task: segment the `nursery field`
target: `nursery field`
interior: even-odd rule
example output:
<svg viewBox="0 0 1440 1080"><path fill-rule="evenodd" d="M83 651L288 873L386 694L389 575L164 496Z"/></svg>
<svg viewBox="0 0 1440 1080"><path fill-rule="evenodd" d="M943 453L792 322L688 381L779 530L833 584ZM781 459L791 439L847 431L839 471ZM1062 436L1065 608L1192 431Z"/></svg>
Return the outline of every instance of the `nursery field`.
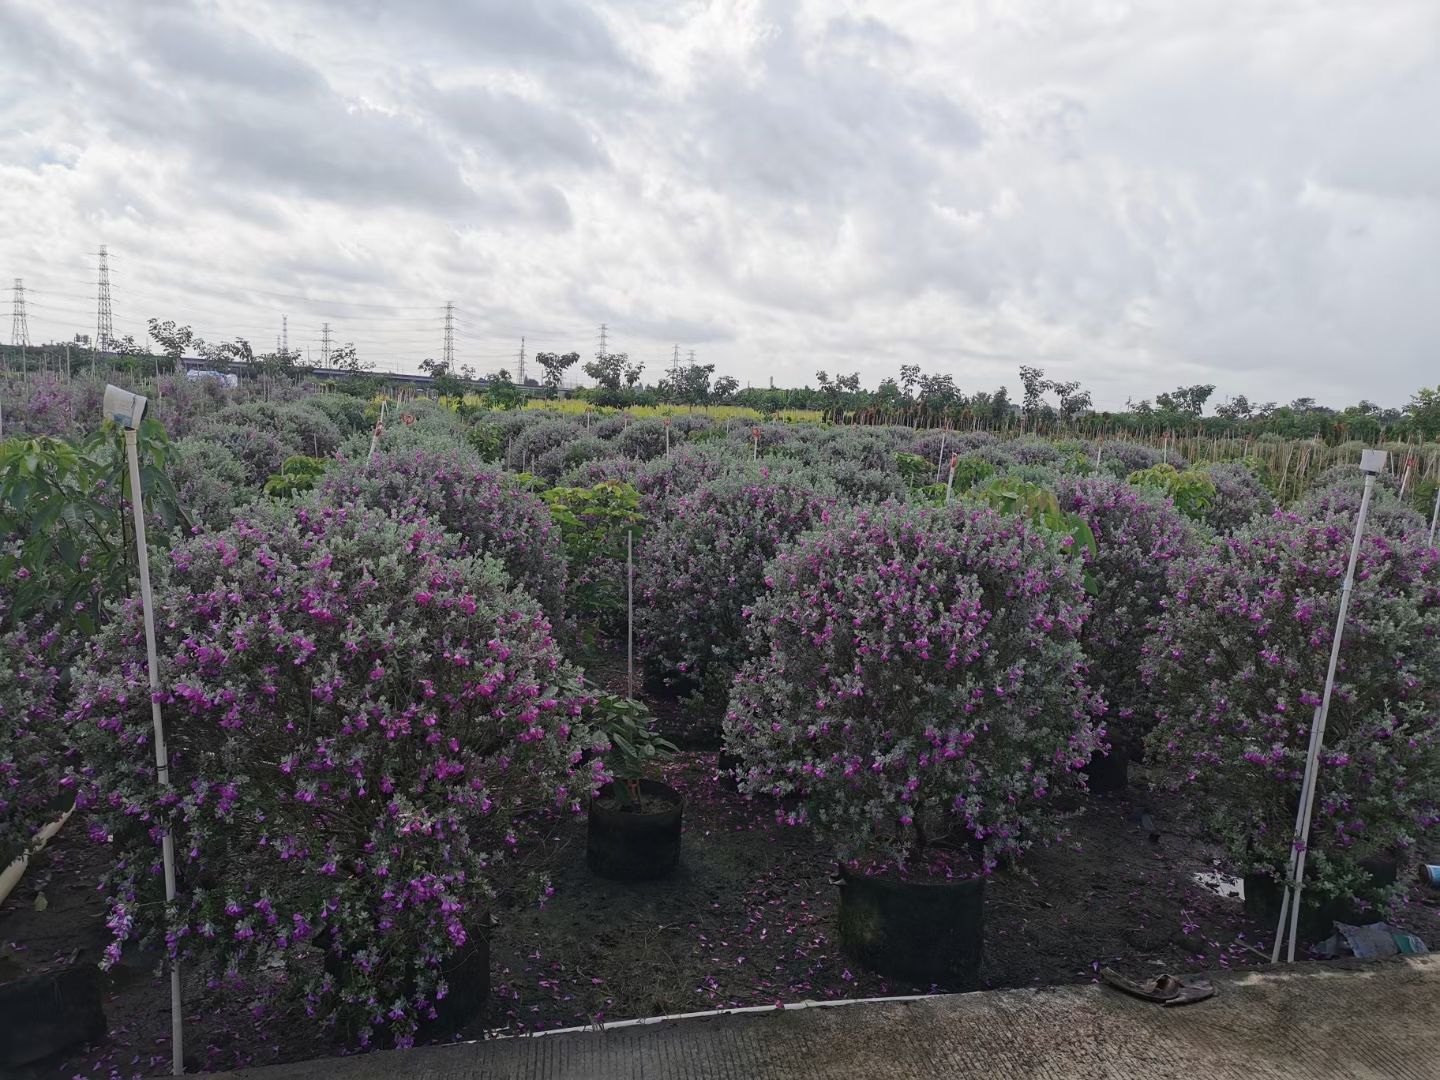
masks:
<svg viewBox="0 0 1440 1080"><path fill-rule="evenodd" d="M162 378L135 433L158 653L152 695L124 438L101 414L102 383L37 375L8 384L0 456L0 867L14 867L0 906L0 1003L63 977L76 1008L26 1028L0 1016L0 1076L149 1076L170 1066L170 965L182 970L187 1067L212 1069L717 1008L1093 980L1104 965L1138 977L1268 962L1314 712L1320 701L1363 484L1359 444L1210 439L1131 441L780 420L737 413L487 410L480 401L372 400L277 380L221 386ZM1420 866L1440 853L1440 559L1432 528L1440 446L1395 446L1371 496L1316 788L1300 929L1304 956L1342 923L1380 921L1440 944L1439 892L1420 884ZM172 787L157 784L154 703L159 705ZM175 899L166 902L165 836L174 842Z"/></svg>

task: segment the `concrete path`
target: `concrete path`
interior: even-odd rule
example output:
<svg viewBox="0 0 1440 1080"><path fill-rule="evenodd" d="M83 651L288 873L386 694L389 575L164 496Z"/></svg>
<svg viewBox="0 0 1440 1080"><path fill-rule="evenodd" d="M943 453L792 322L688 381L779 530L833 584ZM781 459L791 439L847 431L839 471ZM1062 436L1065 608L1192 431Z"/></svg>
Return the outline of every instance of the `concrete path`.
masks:
<svg viewBox="0 0 1440 1080"><path fill-rule="evenodd" d="M1293 969L1216 975L1216 998L1183 1008L1162 1008L1093 985L977 993L905 1003L873 1003L682 1020L603 1031L508 1039L275 1066L226 1075L239 1080L630 1080L1169 1080L1432 1080L1440 1076L1440 961L1440 955L1369 964L1299 965Z"/></svg>

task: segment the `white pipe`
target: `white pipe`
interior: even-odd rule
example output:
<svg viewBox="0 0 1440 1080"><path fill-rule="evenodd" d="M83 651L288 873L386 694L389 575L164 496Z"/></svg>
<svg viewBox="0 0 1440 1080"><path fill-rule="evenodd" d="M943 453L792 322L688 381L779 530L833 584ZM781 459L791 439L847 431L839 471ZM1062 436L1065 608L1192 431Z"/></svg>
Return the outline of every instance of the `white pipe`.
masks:
<svg viewBox="0 0 1440 1080"><path fill-rule="evenodd" d="M1318 778L1319 758L1335 682L1344 628L1353 586L1353 581L1376 474L1367 470L1362 498L1342 589L1323 697L1313 717L1306 767L1290 860L1290 871L1271 959L1277 963L1286 927L1287 907L1289 918L1289 935L1287 962L1294 961L1305 865L1315 790Z"/></svg>
<svg viewBox="0 0 1440 1080"><path fill-rule="evenodd" d="M1427 542L1430 546L1434 546L1437 526L1437 520L1440 520L1440 483L1437 483L1437 488L1435 504L1432 513L1432 518Z"/></svg>
<svg viewBox="0 0 1440 1080"><path fill-rule="evenodd" d="M946 443L948 439L948 430L942 434L942 441L939 452L937 464L937 471L935 483L939 483L944 469Z"/></svg>
<svg viewBox="0 0 1440 1080"><path fill-rule="evenodd" d="M633 603L634 572L633 561L633 530L627 530L627 699L634 700L634 676L633 653L634 636Z"/></svg>
<svg viewBox="0 0 1440 1080"><path fill-rule="evenodd" d="M154 609L150 578L137 445L137 431L127 426L124 430L131 485L131 496L147 653L148 675L154 731L154 747L158 783L163 789L170 786L167 752L159 696L158 654L154 621ZM183 1022L179 963L176 959L170 964L171 986L172 1069L174 1075L183 1075ZM162 837L162 851L167 907L175 902L176 882L173 836L167 828Z"/></svg>
<svg viewBox="0 0 1440 1080"><path fill-rule="evenodd" d="M615 1030L677 1021L735 1015L788 1012L811 1008L823 1008L870 1004L909 1003L927 1000L941 995L905 995L901 996L878 998L829 1000L820 1001L809 999L789 1004L736 1007L665 1015L539 1031L506 1034L501 1028L486 1032L484 1042L500 1039L531 1039L556 1035L583 1033L603 1033ZM481 1040L469 1040L474 1044Z"/></svg>
<svg viewBox="0 0 1440 1080"><path fill-rule="evenodd" d="M954 455L951 459L949 471L946 485L945 504L948 506L951 500L955 473L958 462L958 455Z"/></svg>
<svg viewBox="0 0 1440 1080"><path fill-rule="evenodd" d="M73 807L66 810L62 816L46 825L36 833L28 850L17 857L10 864L0 875L0 904L3 904L23 876L31 857L40 852L65 823L73 811Z"/></svg>
<svg viewBox="0 0 1440 1080"><path fill-rule="evenodd" d="M387 401L383 400L377 423L373 431L367 463L373 461L380 432L381 432L386 412Z"/></svg>

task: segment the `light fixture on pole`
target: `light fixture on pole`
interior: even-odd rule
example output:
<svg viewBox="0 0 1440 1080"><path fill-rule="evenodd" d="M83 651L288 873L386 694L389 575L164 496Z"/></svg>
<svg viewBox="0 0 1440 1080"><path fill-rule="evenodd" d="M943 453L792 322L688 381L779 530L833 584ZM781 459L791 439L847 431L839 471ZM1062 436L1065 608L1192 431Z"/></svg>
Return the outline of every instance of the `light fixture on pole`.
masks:
<svg viewBox="0 0 1440 1080"><path fill-rule="evenodd" d="M1290 856L1285 888L1271 961L1278 962L1288 929L1287 962L1294 962L1311 816L1318 776L1320 754L1337 672L1338 661L1360 548L1376 477L1385 467L1387 452L1379 450L1364 450L1359 468L1365 473L1364 487L1341 594L1323 696L1313 716L1305 769Z"/></svg>
<svg viewBox="0 0 1440 1080"><path fill-rule="evenodd" d="M103 400L104 415L122 427L128 463L132 509L146 644L157 779L162 788L170 786L167 751L159 697L158 657L138 454L137 432L147 405L146 397L107 384ZM170 964L171 990L172 1066L173 1075L184 1074L180 968L177 960ZM166 905L173 904L176 894L176 882L173 838L168 828L161 837Z"/></svg>

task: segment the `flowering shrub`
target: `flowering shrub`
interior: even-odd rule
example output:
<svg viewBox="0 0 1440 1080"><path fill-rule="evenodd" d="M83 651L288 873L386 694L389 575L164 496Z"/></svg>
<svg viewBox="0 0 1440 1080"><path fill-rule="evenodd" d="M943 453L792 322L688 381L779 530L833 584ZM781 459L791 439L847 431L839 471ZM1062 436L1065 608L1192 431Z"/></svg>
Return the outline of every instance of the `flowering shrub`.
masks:
<svg viewBox="0 0 1440 1080"><path fill-rule="evenodd" d="M603 440L589 435L582 435L574 440L545 452L532 462L530 471L552 483L569 470L586 462L605 458L614 451L612 446Z"/></svg>
<svg viewBox="0 0 1440 1080"><path fill-rule="evenodd" d="M66 753L59 717L58 696L60 669L75 649L75 635L64 636L53 626L42 628L38 619L30 625L0 633L0 867L10 866L11 861L25 852L39 829L60 814L61 777ZM0 627L6 624L9 604L0 599Z"/></svg>
<svg viewBox="0 0 1440 1080"><path fill-rule="evenodd" d="M239 424L223 423L208 420L196 426L193 437L203 439L222 447L239 460L244 468L246 485L258 490L267 478L280 470L286 458L300 452L298 444L287 441L274 431Z"/></svg>
<svg viewBox="0 0 1440 1080"><path fill-rule="evenodd" d="M1098 707L1085 687L1079 635L1087 607L1077 562L1058 556L1050 541L1021 518L971 506L949 511L893 505L854 511L782 550L765 570L767 590L753 602L749 615L750 658L734 681L725 722L726 746L743 758L742 791L804 795L800 809L778 811L787 823L808 822L835 844L842 859L898 863L902 868L987 873L1001 856L1016 856L1053 825L1045 800L1089 760L1098 740L1091 716Z"/></svg>
<svg viewBox="0 0 1440 1080"><path fill-rule="evenodd" d="M566 574L566 562L561 540L543 503L503 475L485 467L469 452L458 448L445 451L419 449L377 454L373 461L363 460L338 464L327 473L317 489L319 499L332 505L356 503L380 508L403 519L428 518L461 537L465 552L494 556L518 585L539 601L550 620L558 624L563 617Z"/></svg>
<svg viewBox="0 0 1440 1080"><path fill-rule="evenodd" d="M810 470L812 474L832 484L843 501L851 505L883 503L888 500L905 498L908 490L893 461L886 469L867 468L853 461L833 460L822 462Z"/></svg>
<svg viewBox="0 0 1440 1080"><path fill-rule="evenodd" d="M537 460L546 452L565 445L583 436L585 432L584 426L568 420L554 420L530 425L513 437L507 444L505 458L506 467L514 472L533 471Z"/></svg>
<svg viewBox="0 0 1440 1080"><path fill-rule="evenodd" d="M1170 787L1208 796L1193 802L1226 842L1236 871L1278 874L1288 860L1313 711L1321 701L1344 572L1354 531L1350 523L1279 513L1241 528L1214 549L1175 563L1169 597L1147 649L1142 675L1157 691L1159 722L1146 741L1148 759L1164 768ZM1419 545L1370 532L1362 545L1322 753L1307 871L1307 897L1341 896L1362 888L1367 876L1358 864L1367 856L1410 848L1440 822L1440 555Z"/></svg>
<svg viewBox="0 0 1440 1080"><path fill-rule="evenodd" d="M293 447L293 452L321 458L332 456L339 448L343 435L336 423L322 410L304 402L274 402L252 401L247 403L228 405L213 416L216 424L229 424L274 432L286 446Z"/></svg>
<svg viewBox="0 0 1440 1080"><path fill-rule="evenodd" d="M574 726L583 703L539 607L509 584L495 561L461 554L458 540L423 520L402 522L370 508L301 508L286 518L275 510L176 546L154 592L173 789L162 793L155 784L143 632L139 605L130 602L95 640L77 679L69 723L86 765L72 776L95 837L111 844L115 863L106 876L113 940L104 961L114 963L123 940L163 938L169 952L228 982L264 979L277 970L312 1015L338 1018L364 1042L383 1027L404 1043L447 994L446 973L483 928L501 865L516 846L515 816L548 806L577 813L597 768L580 763L604 743ZM168 915L161 901L159 834L173 830L179 875L186 885ZM342 960L323 971L305 958L310 944Z"/></svg>
<svg viewBox="0 0 1440 1080"><path fill-rule="evenodd" d="M1295 507L1295 513L1309 520L1335 519L1341 527L1353 531L1363 496L1363 476L1352 470L1351 477L1333 482L1329 487L1313 489ZM1428 534L1428 520L1404 502L1392 490L1377 479L1367 516L1367 532L1374 531L1398 540L1417 536L1423 540Z"/></svg>
<svg viewBox="0 0 1440 1080"><path fill-rule="evenodd" d="M764 565L782 545L825 519L833 500L817 494L801 481L737 477L713 480L672 501L668 514L655 519L637 557L635 630L651 670L680 685L699 683L712 693L720 693L743 657L743 608L763 589Z"/></svg>
<svg viewBox="0 0 1440 1080"><path fill-rule="evenodd" d="M1154 721L1152 693L1140 677L1140 662L1151 623L1159 615L1169 591L1167 573L1175 560L1197 555L1202 547L1191 524L1165 500L1107 477L1061 477L1054 486L1060 510L1077 514L1089 527L1095 547L1083 550L1080 558L1094 581L1095 604L1081 636L1089 668L1089 683L1107 702L1106 729L1115 754L1130 755Z"/></svg>
<svg viewBox="0 0 1440 1080"><path fill-rule="evenodd" d="M666 453L665 425L659 420L643 420L628 424L611 441L614 451L626 457L645 462L661 457ZM670 437L672 449L685 438L680 433L672 430Z"/></svg>
<svg viewBox="0 0 1440 1080"><path fill-rule="evenodd" d="M207 439L191 437L179 440L174 445L174 454L169 466L169 471L179 503L184 508L192 526L198 529L219 530L231 524L236 509L256 493L247 488L247 474L244 464L222 444Z"/></svg>
<svg viewBox="0 0 1440 1080"><path fill-rule="evenodd" d="M1231 462L1205 465L1202 470L1209 476L1216 492L1210 502L1201 512L1201 519L1218 532L1228 533L1257 517L1272 514L1277 507L1273 496L1253 470L1242 463Z"/></svg>
<svg viewBox="0 0 1440 1080"><path fill-rule="evenodd" d="M1173 449L1166 452L1151 446L1120 441L1105 440L1101 445L1100 452L1101 467L1122 480L1134 472L1148 469L1158 464L1167 463L1181 470L1187 466L1186 460ZM1089 456L1094 457L1093 449Z"/></svg>

